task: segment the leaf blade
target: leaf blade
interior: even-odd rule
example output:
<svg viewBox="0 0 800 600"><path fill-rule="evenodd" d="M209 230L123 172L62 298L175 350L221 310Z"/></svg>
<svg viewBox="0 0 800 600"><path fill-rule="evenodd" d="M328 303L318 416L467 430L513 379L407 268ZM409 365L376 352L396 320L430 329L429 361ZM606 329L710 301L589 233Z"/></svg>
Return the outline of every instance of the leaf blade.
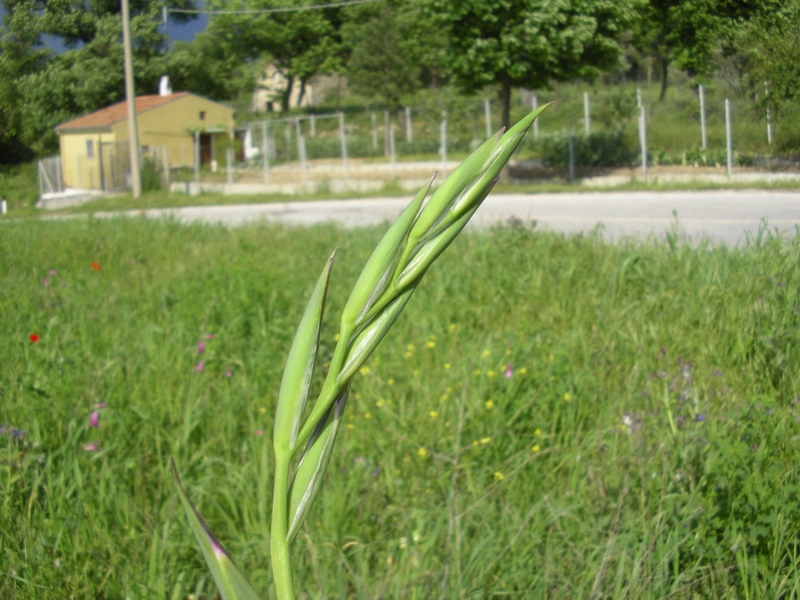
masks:
<svg viewBox="0 0 800 600"><path fill-rule="evenodd" d="M287 359L282 377L274 425L273 444L276 449L284 453L294 451L296 438L306 404L317 355L321 325L333 261L335 254L335 250L328 260L316 284L297 329Z"/></svg>
<svg viewBox="0 0 800 600"><path fill-rule="evenodd" d="M178 487L180 498L207 565L212 575L223 600L260 600L259 596L227 552L218 541L186 493L182 485L174 460L170 458L174 478Z"/></svg>

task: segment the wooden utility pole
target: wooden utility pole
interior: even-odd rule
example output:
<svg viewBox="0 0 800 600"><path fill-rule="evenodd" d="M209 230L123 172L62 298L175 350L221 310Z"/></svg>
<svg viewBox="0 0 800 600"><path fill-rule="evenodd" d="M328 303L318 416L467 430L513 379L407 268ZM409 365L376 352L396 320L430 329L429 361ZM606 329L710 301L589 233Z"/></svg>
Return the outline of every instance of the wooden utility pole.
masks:
<svg viewBox="0 0 800 600"><path fill-rule="evenodd" d="M141 184L138 135L136 118L135 95L132 56L132 46L130 28L129 5L128 0L121 0L123 36L125 83L129 132L129 147L133 198L138 198L141 194Z"/></svg>

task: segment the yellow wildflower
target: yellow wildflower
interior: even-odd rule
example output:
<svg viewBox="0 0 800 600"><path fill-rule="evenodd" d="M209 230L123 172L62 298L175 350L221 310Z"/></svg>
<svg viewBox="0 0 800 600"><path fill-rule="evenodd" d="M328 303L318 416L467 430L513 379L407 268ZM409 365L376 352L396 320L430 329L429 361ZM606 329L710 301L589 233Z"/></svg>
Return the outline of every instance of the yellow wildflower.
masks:
<svg viewBox="0 0 800 600"><path fill-rule="evenodd" d="M366 376L370 372L370 368L367 366L362 366L359 371L362 376Z"/></svg>
<svg viewBox="0 0 800 600"><path fill-rule="evenodd" d="M533 446L531 451L534 453L536 453L540 452L541 449L539 445L537 444Z"/></svg>
<svg viewBox="0 0 800 600"><path fill-rule="evenodd" d="M426 449L422 447L420 447L417 453L420 458L424 458L426 457L428 453Z"/></svg>
<svg viewBox="0 0 800 600"><path fill-rule="evenodd" d="M391 378L387 381L387 385L389 386L394 385L395 382L393 378Z"/></svg>
<svg viewBox="0 0 800 600"><path fill-rule="evenodd" d="M372 417L371 413L370 412L366 412L364 415L365 419L371 419Z"/></svg>
<svg viewBox="0 0 800 600"><path fill-rule="evenodd" d="M494 404L493 400L490 399L485 402L485 406L486 410L490 410L493 408Z"/></svg>
<svg viewBox="0 0 800 600"><path fill-rule="evenodd" d="M490 355L490 351L488 349L484 349L482 353L482 357L486 358L487 357Z"/></svg>
<svg viewBox="0 0 800 600"><path fill-rule="evenodd" d="M436 411L430 411L429 415L432 420L435 420L438 416L438 412Z"/></svg>
<svg viewBox="0 0 800 600"><path fill-rule="evenodd" d="M456 325L454 324L450 324L449 327L449 331L450 333L454 333L456 329Z"/></svg>
<svg viewBox="0 0 800 600"><path fill-rule="evenodd" d="M492 378L496 376L496 372L492 370L488 370L486 374L487 374L487 377Z"/></svg>
<svg viewBox="0 0 800 600"><path fill-rule="evenodd" d="M501 472L500 471L496 471L494 474L494 476L495 480L500 481L504 480L505 479L505 475Z"/></svg>
<svg viewBox="0 0 800 600"><path fill-rule="evenodd" d="M489 437L483 437L485 438L481 438L480 443L484 445L489 443L491 440L491 438Z"/></svg>
<svg viewBox="0 0 800 600"><path fill-rule="evenodd" d="M426 347L429 348L434 348L436 344L435 343L435 342L431 340L426 343Z"/></svg>
<svg viewBox="0 0 800 600"><path fill-rule="evenodd" d="M445 363L444 365L444 369L447 370L449 370L451 368L451 364L449 363Z"/></svg>
<svg viewBox="0 0 800 600"><path fill-rule="evenodd" d="M520 369L520 374L524 374L523 375L527 373L527 369L523 367L523 368Z"/></svg>
<svg viewBox="0 0 800 600"><path fill-rule="evenodd" d="M542 432L540 428L536 428L538 429L535 429L534 434L536 436L538 436L542 434Z"/></svg>
<svg viewBox="0 0 800 600"><path fill-rule="evenodd" d="M564 396L563 397L565 402L569 402L571 400L571 396L569 392L565 392Z"/></svg>

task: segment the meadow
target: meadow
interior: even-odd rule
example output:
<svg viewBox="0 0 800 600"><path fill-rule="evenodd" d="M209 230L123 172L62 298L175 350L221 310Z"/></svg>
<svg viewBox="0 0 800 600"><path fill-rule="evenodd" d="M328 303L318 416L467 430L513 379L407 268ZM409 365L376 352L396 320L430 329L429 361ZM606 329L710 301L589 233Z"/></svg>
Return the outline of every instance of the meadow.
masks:
<svg viewBox="0 0 800 600"><path fill-rule="evenodd" d="M659 240L607 244L595 235L568 238L519 223L461 237L428 274L397 324L354 382L346 422L322 490L294 547L297 588L305 598L786 598L800 596L800 344L800 241L775 239L766 229L742 248L684 243L678 229ZM24 220L0 224L0 598L211 598L218 597L179 502L168 461L174 457L188 492L219 538L265 598L272 594L268 552L272 460L271 429L283 363L305 302L330 251L339 245L322 338L322 360L329 358L341 305L384 228L348 231L328 226L296 230L262 225L234 229L138 219Z"/></svg>

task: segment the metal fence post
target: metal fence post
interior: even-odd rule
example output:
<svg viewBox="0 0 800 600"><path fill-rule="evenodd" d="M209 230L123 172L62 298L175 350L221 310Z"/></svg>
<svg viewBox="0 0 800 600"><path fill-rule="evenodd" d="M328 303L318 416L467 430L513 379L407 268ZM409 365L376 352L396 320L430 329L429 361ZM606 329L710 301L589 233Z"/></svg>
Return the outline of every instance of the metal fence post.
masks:
<svg viewBox="0 0 800 600"><path fill-rule="evenodd" d="M585 91L583 95L584 105L584 113L585 131L586 135L590 135L590 106L589 93Z"/></svg>
<svg viewBox="0 0 800 600"><path fill-rule="evenodd" d="M706 117L705 105L704 88L702 84L698 86L698 90L700 109L701 137L701 145L702 149L707 149L707 140Z"/></svg>
<svg viewBox="0 0 800 600"><path fill-rule="evenodd" d="M768 82L764 81L765 89L766 113L767 132L768 144L772 146L773 138L773 133L771 117L771 113L769 103L769 91Z"/></svg>
<svg viewBox="0 0 800 600"><path fill-rule="evenodd" d="M302 134L298 138L298 152L300 160L302 179L304 189L307 187L308 181L306 157L306 151L305 138Z"/></svg>
<svg viewBox="0 0 800 600"><path fill-rule="evenodd" d="M447 177L447 112L442 112L442 119L440 125L440 149L442 164L442 176Z"/></svg>
<svg viewBox="0 0 800 600"><path fill-rule="evenodd" d="M568 138L568 177L569 183L573 183L575 178L575 168L574 145L574 136L572 122L572 118L570 118L570 124Z"/></svg>
<svg viewBox="0 0 800 600"><path fill-rule="evenodd" d="M267 121L261 121L261 152L263 156L262 160L264 171L264 185L269 185L269 142L267 137L268 133L267 125L268 126Z"/></svg>
<svg viewBox="0 0 800 600"><path fill-rule="evenodd" d="M171 181L170 172L170 168L168 155L168 151L166 145L162 145L163 165L163 170L165 178L166 187L169 191Z"/></svg>
<svg viewBox="0 0 800 600"><path fill-rule="evenodd" d="M200 183L200 146L199 133L197 130L194 135L194 159L195 179L198 184Z"/></svg>
<svg viewBox="0 0 800 600"><path fill-rule="evenodd" d="M732 175L733 165L732 129L731 124L731 106L730 99L725 98L725 115L726 137L727 163L727 172L729 178Z"/></svg>
<svg viewBox="0 0 800 600"><path fill-rule="evenodd" d="M491 119L491 105L489 99L485 99L484 104L484 112L486 127L486 139L490 138L492 134Z"/></svg>
<svg viewBox="0 0 800 600"><path fill-rule="evenodd" d="M348 180L348 164L347 148L344 115L341 111L338 114L339 122L340 140L343 176L346 183Z"/></svg>
<svg viewBox="0 0 800 600"><path fill-rule="evenodd" d="M640 144L641 148L642 172L645 181L647 181L647 145L646 122L646 111L644 105L640 106L639 125Z"/></svg>
<svg viewBox="0 0 800 600"><path fill-rule="evenodd" d="M377 140L378 134L377 136L376 116L374 111L370 111L371 130L372 140L372 147L373 151L377 151L377 144L378 146Z"/></svg>
<svg viewBox="0 0 800 600"><path fill-rule="evenodd" d="M405 132L406 142L412 143L413 139L412 123L411 118L411 108L407 105L404 109L405 119Z"/></svg>
<svg viewBox="0 0 800 600"><path fill-rule="evenodd" d="M389 157L389 135L391 122L391 118L390 113L388 109L384 110L384 156Z"/></svg>
<svg viewBox="0 0 800 600"><path fill-rule="evenodd" d="M396 180L396 159L395 136L395 127L391 125L390 130L390 136L389 140L390 152L390 158L391 172L392 180Z"/></svg>

